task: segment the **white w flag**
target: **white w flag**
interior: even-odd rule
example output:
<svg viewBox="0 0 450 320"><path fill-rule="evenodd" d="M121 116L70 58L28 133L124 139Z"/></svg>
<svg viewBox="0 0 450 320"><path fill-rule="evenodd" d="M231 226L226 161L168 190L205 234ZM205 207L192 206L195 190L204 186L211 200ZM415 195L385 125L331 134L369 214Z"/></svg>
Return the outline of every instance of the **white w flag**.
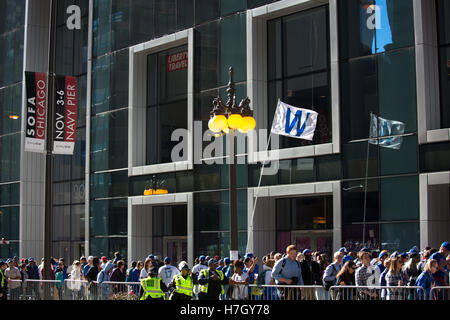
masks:
<svg viewBox="0 0 450 320"><path fill-rule="evenodd" d="M316 128L318 113L311 110L293 107L278 100L278 103L273 122L271 132L276 134L281 135L308 140L313 140L314 134Z"/></svg>
<svg viewBox="0 0 450 320"><path fill-rule="evenodd" d="M402 122L393 120L389 120L379 117L372 113L371 112L370 134L370 138L378 138L369 140L369 143L373 144L377 144L380 146L397 150L401 148L402 142L402 136L395 136L404 134L405 128L405 124Z"/></svg>

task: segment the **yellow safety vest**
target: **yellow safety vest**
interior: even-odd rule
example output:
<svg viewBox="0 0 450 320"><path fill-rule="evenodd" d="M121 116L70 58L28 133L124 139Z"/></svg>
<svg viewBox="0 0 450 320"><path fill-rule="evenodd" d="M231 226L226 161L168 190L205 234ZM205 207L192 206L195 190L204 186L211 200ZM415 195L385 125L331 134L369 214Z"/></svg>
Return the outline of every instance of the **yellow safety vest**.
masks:
<svg viewBox="0 0 450 320"><path fill-rule="evenodd" d="M1 278L2 276L1 281L1 287L2 289L5 285L5 278L4 274L2 270L0 270Z"/></svg>
<svg viewBox="0 0 450 320"><path fill-rule="evenodd" d="M174 278L176 285L176 292L182 294L184 294L188 296L193 296L193 282L190 276L188 275L186 279L180 274L174 277Z"/></svg>
<svg viewBox="0 0 450 320"><path fill-rule="evenodd" d="M144 293L140 299L141 300L146 300L149 296L153 299L161 298L165 299L165 295L163 291L161 289L161 278L151 277L147 277L149 278L142 279L140 280Z"/></svg>
<svg viewBox="0 0 450 320"><path fill-rule="evenodd" d="M204 285L200 285L200 292L207 293L208 291L208 283ZM207 269L205 269L200 272L206 278L210 277L209 276L209 268ZM222 271L216 270L216 271L219 275L221 281L223 281L224 277ZM223 296L224 292L224 289L222 283L221 285L221 293Z"/></svg>

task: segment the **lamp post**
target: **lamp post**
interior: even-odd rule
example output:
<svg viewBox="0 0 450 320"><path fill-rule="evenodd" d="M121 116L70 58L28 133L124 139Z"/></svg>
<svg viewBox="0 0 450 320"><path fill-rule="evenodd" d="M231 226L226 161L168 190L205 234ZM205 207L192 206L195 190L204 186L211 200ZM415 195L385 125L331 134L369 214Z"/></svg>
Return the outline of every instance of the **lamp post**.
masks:
<svg viewBox="0 0 450 320"><path fill-rule="evenodd" d="M235 142L235 136L236 130L242 133L247 133L255 129L256 123L253 117L253 111L249 108L250 101L248 97L242 100L238 106L236 105L235 88L233 77L233 68L229 67L229 80L227 92L228 94L228 100L225 105L220 97L214 98L213 103L214 107L210 114L210 119L207 125L211 131L217 134L221 133L228 134L229 146L229 198L230 212L229 216L230 234L230 256L231 260L238 260L238 234L237 211L236 165Z"/></svg>

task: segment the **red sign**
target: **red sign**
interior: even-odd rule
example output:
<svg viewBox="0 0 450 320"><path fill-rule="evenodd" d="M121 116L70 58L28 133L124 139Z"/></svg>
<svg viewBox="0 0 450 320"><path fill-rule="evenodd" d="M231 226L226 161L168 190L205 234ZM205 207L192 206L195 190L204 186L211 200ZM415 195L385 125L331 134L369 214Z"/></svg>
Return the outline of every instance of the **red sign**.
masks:
<svg viewBox="0 0 450 320"><path fill-rule="evenodd" d="M26 80L27 102L26 116L25 151L34 152L43 152L45 149L47 105L47 76L45 73L25 72Z"/></svg>
<svg viewBox="0 0 450 320"><path fill-rule="evenodd" d="M54 149L53 147L54 154L66 154L73 155L76 133L77 107L77 100L76 77L57 75L55 78L55 102L56 100L54 111Z"/></svg>
<svg viewBox="0 0 450 320"><path fill-rule="evenodd" d="M184 52L174 53L176 54L168 55L166 58L166 70L167 72L171 72L187 68L188 66L188 53L189 52L185 51Z"/></svg>

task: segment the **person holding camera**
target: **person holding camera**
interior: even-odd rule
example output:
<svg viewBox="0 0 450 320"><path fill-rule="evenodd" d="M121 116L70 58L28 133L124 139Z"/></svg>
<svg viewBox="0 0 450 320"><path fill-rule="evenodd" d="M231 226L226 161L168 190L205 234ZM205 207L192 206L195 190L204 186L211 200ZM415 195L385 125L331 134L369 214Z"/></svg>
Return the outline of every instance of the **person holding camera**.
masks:
<svg viewBox="0 0 450 320"><path fill-rule="evenodd" d="M276 263L272 272L272 276L275 280L277 285L287 286L292 285L298 285L303 286L304 282L302 276L301 268L300 264L296 259L297 252L297 248L293 245L289 245L286 249L286 257L281 259ZM300 299L300 295L301 291L298 289L284 288L280 290L281 299L288 300L295 300Z"/></svg>

